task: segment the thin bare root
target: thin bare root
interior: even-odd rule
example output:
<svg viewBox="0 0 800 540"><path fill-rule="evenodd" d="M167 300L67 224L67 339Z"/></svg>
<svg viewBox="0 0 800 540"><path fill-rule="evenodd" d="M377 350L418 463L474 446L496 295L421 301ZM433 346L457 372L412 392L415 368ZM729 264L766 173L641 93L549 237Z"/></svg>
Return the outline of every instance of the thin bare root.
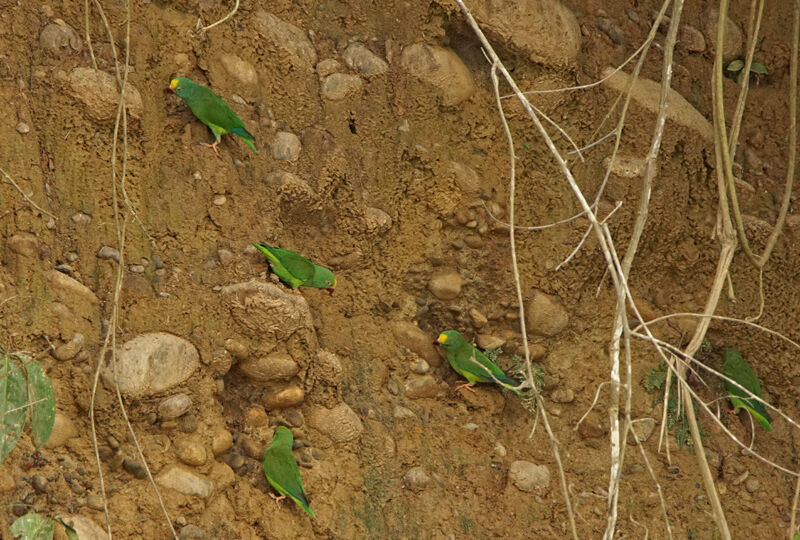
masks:
<svg viewBox="0 0 800 540"><path fill-rule="evenodd" d="M39 206L33 201L30 198L20 187L12 177L2 169L0 167L0 173L2 173L5 177L20 194L29 205L37 211L54 219L57 219L55 215L45 210Z"/></svg>

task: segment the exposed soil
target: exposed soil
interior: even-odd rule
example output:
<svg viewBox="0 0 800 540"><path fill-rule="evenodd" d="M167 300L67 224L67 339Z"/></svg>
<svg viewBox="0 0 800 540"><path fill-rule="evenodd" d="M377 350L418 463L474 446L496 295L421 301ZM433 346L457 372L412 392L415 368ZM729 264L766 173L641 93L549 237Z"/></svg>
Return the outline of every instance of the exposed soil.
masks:
<svg viewBox="0 0 800 540"><path fill-rule="evenodd" d="M454 2L289 1L243 2L233 18L201 35L194 30L199 16L207 24L224 16L231 7L206 0L140 1L132 4L130 82L141 94L141 110L128 116L125 189L144 229L126 208L125 269L116 342L120 345L141 334L164 331L190 341L200 353L200 368L181 385L161 392L126 398L128 414L154 476L176 463L212 480L213 492L203 498L162 487L167 510L185 539L198 527L206 538L566 538L569 530L557 468L546 430L513 396L489 385L453 392L462 379L438 358L426 358L434 384L427 398L407 396L420 353L397 332L398 323L414 323L433 341L441 330L456 328L471 340L482 334L503 343L500 363L508 369L521 344L507 230L489 217L487 207L507 217L508 151L483 54ZM55 387L58 410L76 431L41 451L46 463L27 468L34 447L26 434L0 469L0 537L21 512L82 516L105 528L88 413L93 374L111 315L117 261L97 256L102 246L116 247L111 168L114 114L88 108L70 81L74 68L93 66L85 40L83 1L0 3L0 165L55 221L33 210L4 178L0 183L0 343L8 350L38 353ZM593 236L564 268L554 271L580 241L587 221L580 220L516 237L524 295L546 294L570 316L567 327L551 337L530 333L546 380L544 394L576 510L581 538L596 538L604 531L609 455L606 391L579 431L574 428L609 375L608 352L615 293ZM703 310L720 251L714 233L718 205L712 140L671 120L664 136L647 226L631 275L631 287L651 316ZM269 401L276 388L252 380L237 365L276 346L242 325L222 287L251 280L272 284L254 240L294 249L337 272L336 294L305 288L317 346L338 356L342 370L334 382L315 383L313 367L302 362L297 381L306 396L288 409ZM770 70L753 85L740 139L740 201L755 252L760 253L779 212L786 170L791 12L784 4L767 6L755 57ZM580 52L573 63L536 63L510 46L497 48L524 90L586 84L599 79L604 68L622 63L645 39L658 3L656 1L565 1L582 29ZM701 414L700 422L733 537L786 538L794 489L790 478L744 453ZM134 477L122 460L137 459L111 385L100 382L95 414L113 532L119 538L167 538L170 534L148 480ZM506 101L517 152L517 223L532 226L568 218L580 209L549 152L518 104ZM800 372L796 351L777 338L740 325L714 323L702 360L717 368L722 347L737 346L759 374L766 399L796 418ZM658 426L644 446L660 483L676 538L717 538L694 454L687 447L659 453ZM793 208L764 276L765 313L759 323L798 341L800 219ZM223 137L220 158L194 142L213 137L180 100L163 92L173 76L185 76L210 87L230 103L257 139L258 155L233 136ZM305 446L296 452L316 520L288 501L274 504L258 458L278 421L287 421ZM666 537L656 489L636 446L629 446L620 494L619 538ZM476 90L456 105L402 66L400 51L417 42L451 48L470 70ZM581 145L589 144L618 94L603 84L587 90L537 96L533 101ZM712 47L676 50L673 88L710 121ZM603 215L623 201L610 223L617 249L626 247L639 198L640 179L613 175L600 206ZM730 272L736 301L722 298L718 314L744 318L759 312L758 273L739 251ZM308 33L318 70L265 38L257 20L263 9ZM659 360L649 347L634 343L632 417L661 419L661 404L638 383ZM769 434L757 426L754 450L789 469L796 468L796 431L780 419ZM343 402L357 413L363 432L344 442L309 425L312 411ZM642 160L648 150L656 116L634 101L619 153ZM319 62L329 58L362 80L360 90L339 101L322 98ZM609 139L570 163L582 190L594 197L613 143ZM58 265L97 296L59 311L48 273ZM389 63L387 72L368 76L344 65L343 50L356 41ZM510 465L519 459L548 467L550 483L524 493L509 478ZM98 69L114 75L114 55L96 8L89 21ZM77 41L51 51L39 37L56 18L76 31ZM102 1L122 61L125 43L125 3ZM163 421L157 405L179 391L192 397L191 411L177 420ZM296 134L302 146L296 161L275 159L271 145L280 131ZM464 282L454 299L442 299L429 288L430 278L454 272ZM703 30L714 2L687 4L682 23ZM664 339L684 345L694 322L675 320L656 329ZM50 350L70 340L76 331L86 338L78 355L61 361ZM654 47L641 76L660 81L662 47ZM723 423L749 443L749 421L723 413ZM735 1L728 16L742 29L747 23L749 2ZM234 447L215 456L211 447L222 429L231 433ZM236 55L253 69L254 83L242 83L248 69L226 67L225 55ZM177 453L188 444L203 448L206 459L195 465ZM421 466L430 482L414 487L405 474ZM726 106L732 112L739 86L725 79ZM717 380L699 393L709 402L724 392ZM45 491L33 489L34 474L47 478Z"/></svg>

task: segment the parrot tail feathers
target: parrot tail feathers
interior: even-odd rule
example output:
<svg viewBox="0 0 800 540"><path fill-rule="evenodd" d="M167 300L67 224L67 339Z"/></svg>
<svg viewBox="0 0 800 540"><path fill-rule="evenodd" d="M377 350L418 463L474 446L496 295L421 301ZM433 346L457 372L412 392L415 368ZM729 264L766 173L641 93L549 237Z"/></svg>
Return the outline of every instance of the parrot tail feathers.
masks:
<svg viewBox="0 0 800 540"><path fill-rule="evenodd" d="M229 133L233 133L243 139L245 143L253 149L257 154L258 151L253 143L255 137L251 134L243 127L237 127L230 130Z"/></svg>

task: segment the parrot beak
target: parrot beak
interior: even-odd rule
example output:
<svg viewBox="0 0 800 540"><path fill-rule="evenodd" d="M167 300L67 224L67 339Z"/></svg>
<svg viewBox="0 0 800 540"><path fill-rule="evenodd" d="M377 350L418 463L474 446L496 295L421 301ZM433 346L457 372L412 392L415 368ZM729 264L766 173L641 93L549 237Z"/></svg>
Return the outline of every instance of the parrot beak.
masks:
<svg viewBox="0 0 800 540"><path fill-rule="evenodd" d="M435 340L434 340L433 344L436 345L441 345L441 343L438 338Z"/></svg>
<svg viewBox="0 0 800 540"><path fill-rule="evenodd" d="M326 290L332 297L334 293L334 287L328 287L330 288L326 288Z"/></svg>
<svg viewBox="0 0 800 540"><path fill-rule="evenodd" d="M170 87L168 87L164 89L164 93L167 94L174 94L174 90Z"/></svg>

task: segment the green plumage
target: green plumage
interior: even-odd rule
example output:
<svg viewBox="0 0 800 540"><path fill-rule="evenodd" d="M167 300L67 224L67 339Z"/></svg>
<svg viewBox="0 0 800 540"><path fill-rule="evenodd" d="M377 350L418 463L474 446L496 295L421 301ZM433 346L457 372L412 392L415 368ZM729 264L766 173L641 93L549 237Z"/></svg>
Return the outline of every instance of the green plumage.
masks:
<svg viewBox="0 0 800 540"><path fill-rule="evenodd" d="M516 388L519 383L508 376L496 365L480 351L465 339L458 331L448 330L440 334L437 343L441 345L445 351L447 359L454 370L467 379L471 386L478 382L493 382L518 394L521 392Z"/></svg>
<svg viewBox="0 0 800 540"><path fill-rule="evenodd" d="M273 437L273 441L263 455L263 466L266 477L271 486L280 494L290 498L295 502L312 517L316 517L310 507L305 492L297 463L292 454L293 434L289 429L283 426L278 426Z"/></svg>
<svg viewBox="0 0 800 540"><path fill-rule="evenodd" d="M727 348L723 354L723 363L720 371L725 375L746 389L754 395L763 398L761 388L757 376L751 367L743 358L739 351L734 348ZM741 389L735 386L726 380L725 385L736 414L743 407L768 431L772 431L771 419L763 403L754 399Z"/></svg>
<svg viewBox="0 0 800 540"><path fill-rule="evenodd" d="M210 128L218 144L221 140L221 136L227 133L232 133L243 139L253 150L258 152L253 143L255 137L247 131L242 121L230 107L217 95L209 89L186 78L181 77L171 80L170 88L185 101L196 117L203 123Z"/></svg>
<svg viewBox="0 0 800 540"><path fill-rule="evenodd" d="M336 279L334 275L329 269L315 264L295 252L285 249L270 246L264 243L254 243L253 245L265 255L274 273L285 283L294 290L301 286L325 289L332 293L336 285Z"/></svg>

